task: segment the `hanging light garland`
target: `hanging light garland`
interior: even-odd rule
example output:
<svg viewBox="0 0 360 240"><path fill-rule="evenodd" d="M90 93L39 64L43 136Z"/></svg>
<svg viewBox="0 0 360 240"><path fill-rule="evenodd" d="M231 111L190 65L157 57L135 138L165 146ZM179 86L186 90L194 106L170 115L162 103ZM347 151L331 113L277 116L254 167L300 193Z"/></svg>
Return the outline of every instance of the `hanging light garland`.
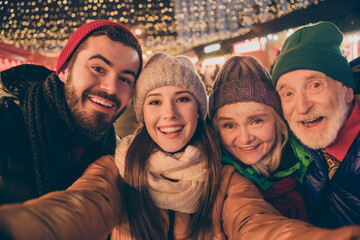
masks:
<svg viewBox="0 0 360 240"><path fill-rule="evenodd" d="M206 42L238 36L249 31L253 25L275 19L291 12L326 0L171 0L85 0L0 0L0 42L36 51L49 56L56 56L61 51L70 35L80 26L87 22L97 19L106 19L126 25L138 36L144 48L160 47L165 49L170 46L192 46Z"/></svg>
<svg viewBox="0 0 360 240"><path fill-rule="evenodd" d="M70 35L80 26L87 22L97 19L105 19L124 24L132 30L140 29L142 33L139 37L140 41L145 45L148 43L152 45L169 41L174 41L176 36L173 7L173 3L169 1L153 0L69 0L20 0L16 1L12 0L0 0L0 42L34 50L48 55L52 53L55 55L63 48Z"/></svg>

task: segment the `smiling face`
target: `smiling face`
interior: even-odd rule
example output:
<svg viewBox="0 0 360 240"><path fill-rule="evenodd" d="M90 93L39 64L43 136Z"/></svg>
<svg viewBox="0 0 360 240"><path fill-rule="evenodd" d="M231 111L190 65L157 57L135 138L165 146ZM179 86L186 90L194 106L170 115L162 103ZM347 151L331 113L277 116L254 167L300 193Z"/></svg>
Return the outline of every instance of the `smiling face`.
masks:
<svg viewBox="0 0 360 240"><path fill-rule="evenodd" d="M271 108L265 104L254 102L238 102L240 103L229 104L217 110L214 120L215 126L220 136L222 144L229 152L246 165L252 165L263 159L270 151L274 145L276 138L276 120Z"/></svg>
<svg viewBox="0 0 360 240"><path fill-rule="evenodd" d="M59 77L65 84L65 97L71 111L75 119L78 124L91 132L101 132L108 129L124 110L132 95L134 87L136 75L140 64L138 53L134 48L127 46L120 42L110 40L106 35L89 37L84 43L85 47L79 52L71 69L67 68L64 72L59 73Z"/></svg>
<svg viewBox="0 0 360 240"><path fill-rule="evenodd" d="M144 121L145 125L150 136L158 145L163 151L172 153L178 151L188 144L188 143L193 136L197 127L197 121L199 117L197 101L189 91L183 88L174 86L165 86L154 89L147 94L145 100L143 107Z"/></svg>
<svg viewBox="0 0 360 240"><path fill-rule="evenodd" d="M336 139L339 131L344 124L348 116L349 110L354 97L352 89L318 71L308 70L297 70L285 74L280 77L276 88L280 96L284 116L293 132L304 144L311 148L316 149L327 147Z"/></svg>

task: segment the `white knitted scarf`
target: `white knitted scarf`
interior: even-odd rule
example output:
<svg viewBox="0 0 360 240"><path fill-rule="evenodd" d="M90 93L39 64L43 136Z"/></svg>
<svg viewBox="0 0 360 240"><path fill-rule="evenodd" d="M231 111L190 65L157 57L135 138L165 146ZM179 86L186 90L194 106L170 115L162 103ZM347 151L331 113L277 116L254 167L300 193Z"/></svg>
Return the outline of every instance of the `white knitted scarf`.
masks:
<svg viewBox="0 0 360 240"><path fill-rule="evenodd" d="M201 194L206 177L206 167L204 161L202 161L200 151L195 147L190 145L186 147L185 151L174 154L169 154L162 151L156 151L148 158L149 170L147 174L148 188L152 198L157 207L186 213L194 213L198 207ZM125 156L134 136L129 136L121 140L120 144L117 146L115 156L115 162L119 170L120 175L124 177L125 161Z"/></svg>

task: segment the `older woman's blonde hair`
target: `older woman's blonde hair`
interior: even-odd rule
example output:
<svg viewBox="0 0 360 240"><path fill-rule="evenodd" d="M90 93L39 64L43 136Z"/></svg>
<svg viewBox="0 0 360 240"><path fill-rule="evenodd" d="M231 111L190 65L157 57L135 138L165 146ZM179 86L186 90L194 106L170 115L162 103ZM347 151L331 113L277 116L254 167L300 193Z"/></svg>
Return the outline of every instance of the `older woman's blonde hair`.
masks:
<svg viewBox="0 0 360 240"><path fill-rule="evenodd" d="M282 151L288 139L288 132L286 124L282 118L272 107L268 106L271 110L272 113L275 118L276 137L275 142L273 146L263 159L255 164L251 165L258 173L267 178L279 167L281 159ZM246 102L249 104L239 105L234 104L232 111L235 112L246 112L253 113L254 110L263 109L264 104L256 102ZM213 121L213 126L216 132L219 134L218 124L218 111L216 111Z"/></svg>

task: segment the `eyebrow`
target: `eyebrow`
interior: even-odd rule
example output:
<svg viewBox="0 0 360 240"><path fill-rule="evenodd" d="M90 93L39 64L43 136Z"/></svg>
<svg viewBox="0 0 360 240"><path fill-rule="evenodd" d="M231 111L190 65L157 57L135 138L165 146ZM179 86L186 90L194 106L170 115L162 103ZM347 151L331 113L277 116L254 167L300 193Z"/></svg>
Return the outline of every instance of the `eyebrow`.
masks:
<svg viewBox="0 0 360 240"><path fill-rule="evenodd" d="M306 76L306 79L311 79L318 78L325 79L326 77L326 75L321 73L315 73L313 74L312 74L308 76Z"/></svg>
<svg viewBox="0 0 360 240"><path fill-rule="evenodd" d="M107 59L103 56L99 54L92 56L88 59L90 60L95 59L100 59L106 63L107 65L112 66L114 65Z"/></svg>
<svg viewBox="0 0 360 240"><path fill-rule="evenodd" d="M309 80L319 78L326 80L326 75L322 73L312 73L306 76L305 77L306 80ZM284 84L280 85L280 86L276 88L276 91L278 91L282 89L283 87L284 89L285 84Z"/></svg>
<svg viewBox="0 0 360 240"><path fill-rule="evenodd" d="M99 54L97 54L95 55L90 57L89 60L96 59L100 59L106 63L104 64L106 64L111 67L113 66L113 63L103 56ZM136 73L130 70L124 70L125 75L126 74L129 74L135 77L136 77Z"/></svg>
<svg viewBox="0 0 360 240"><path fill-rule="evenodd" d="M248 117L246 118L249 119L258 118L262 117L266 117L268 115L265 113L261 113L259 114L255 114ZM235 118L231 117L220 117L219 116L218 121L225 121L232 120Z"/></svg>
<svg viewBox="0 0 360 240"><path fill-rule="evenodd" d="M185 91L179 91L175 92L175 95L177 95L185 93L192 94L188 91L184 90ZM149 94L145 97L147 98L148 97L155 96L159 96L162 94L158 93L150 93L152 94Z"/></svg>

